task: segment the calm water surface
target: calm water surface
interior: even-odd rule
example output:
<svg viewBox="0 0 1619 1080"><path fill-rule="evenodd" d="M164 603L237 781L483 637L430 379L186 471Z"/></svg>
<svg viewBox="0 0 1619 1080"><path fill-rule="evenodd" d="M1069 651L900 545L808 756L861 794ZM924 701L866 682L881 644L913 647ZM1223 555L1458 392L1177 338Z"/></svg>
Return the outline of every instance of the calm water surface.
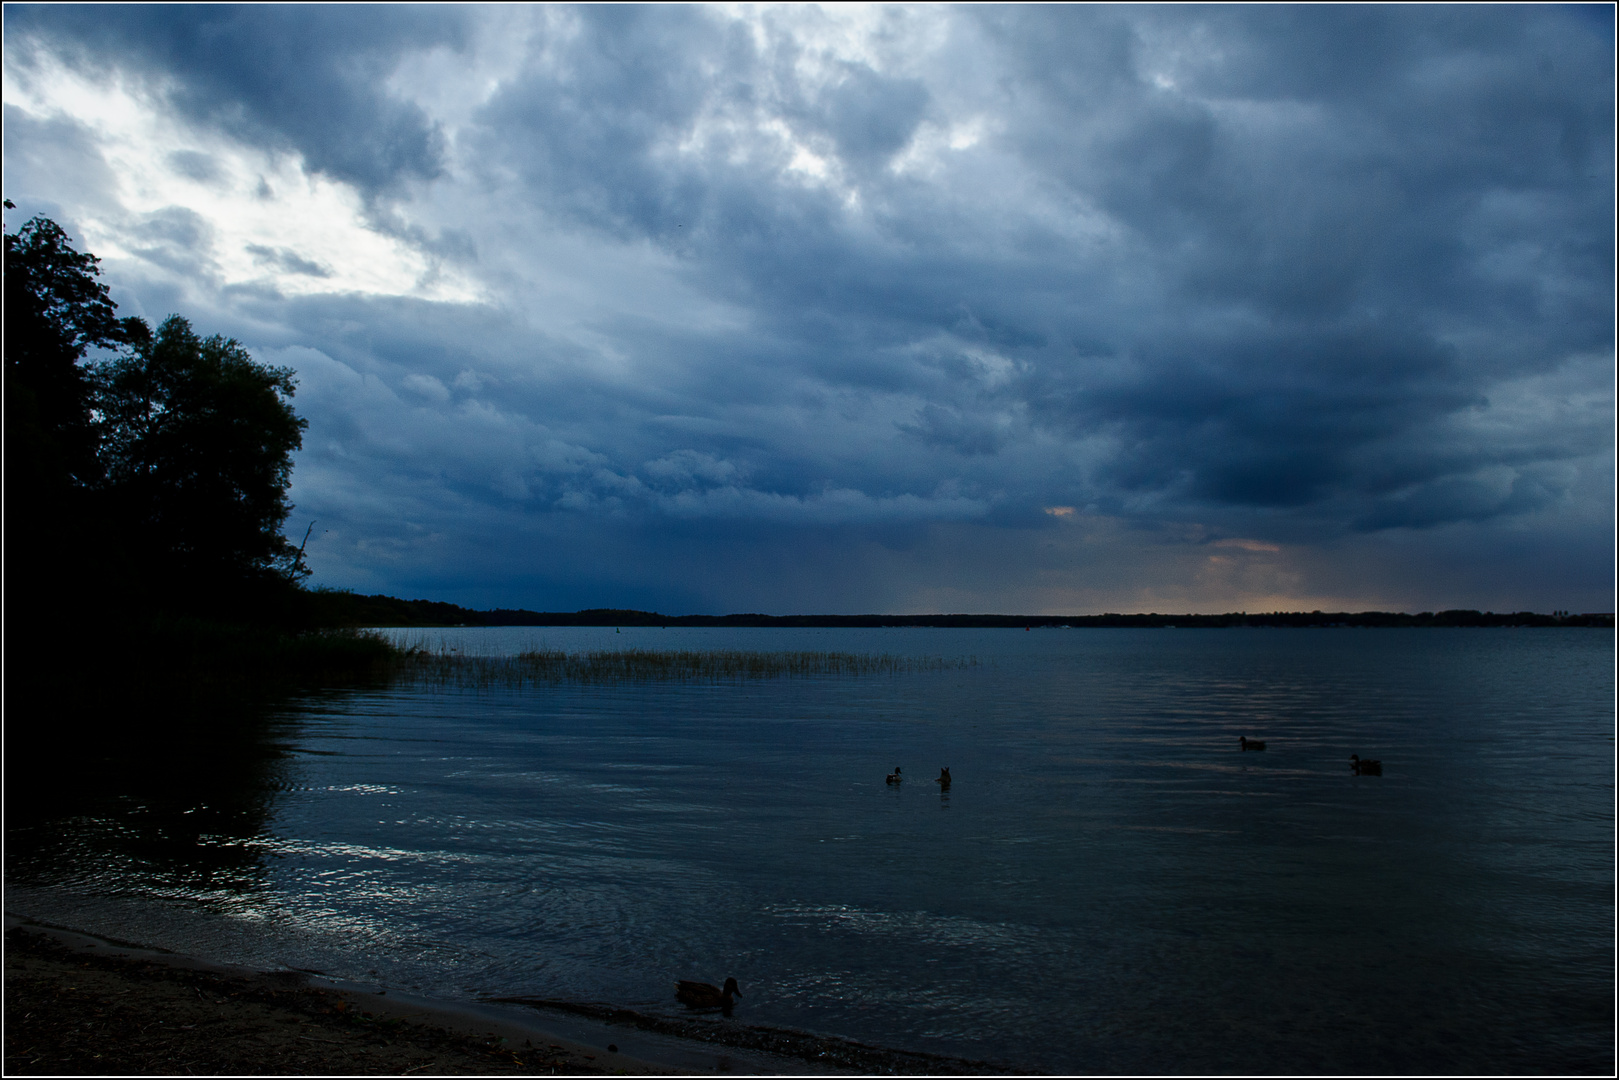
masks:
<svg viewBox="0 0 1619 1080"><path fill-rule="evenodd" d="M1596 630L770 630L528 628L400 633L473 652L627 647L801 649L977 658L977 666L908 675L721 684L321 693L278 711L265 728L277 752L228 766L150 770L34 819L11 814L7 907L233 961L286 964L450 997L529 994L673 1010L672 979L737 977L745 995L736 1018L1056 1072L1611 1072L1614 1062L1614 635ZM1351 776L1349 754L1383 759L1382 777ZM1239 752L1238 735L1267 740L1265 753ZM955 780L948 793L929 781L947 764Z"/></svg>

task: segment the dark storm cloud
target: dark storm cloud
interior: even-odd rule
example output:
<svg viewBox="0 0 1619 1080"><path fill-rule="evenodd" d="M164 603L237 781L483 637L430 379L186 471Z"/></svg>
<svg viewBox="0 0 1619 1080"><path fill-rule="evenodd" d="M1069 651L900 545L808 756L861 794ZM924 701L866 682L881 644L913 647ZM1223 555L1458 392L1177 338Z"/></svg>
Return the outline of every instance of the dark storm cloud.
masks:
<svg viewBox="0 0 1619 1080"><path fill-rule="evenodd" d="M314 261L299 256L296 252L281 248L274 248L264 245L249 245L245 248L261 264L281 270L287 273L323 278L331 277L331 270Z"/></svg>
<svg viewBox="0 0 1619 1080"><path fill-rule="evenodd" d="M1155 324L1179 330L1171 344L1155 326L1127 332L1128 376L1091 380L1081 359L1042 365L1037 380L1044 415L1075 428L1114 425L1127 449L1109 469L1123 488L1174 486L1198 498L1241 505L1303 505L1342 491L1378 497L1397 487L1434 479L1449 463L1418 448L1403 475L1380 474L1367 450L1401 434L1419 441L1424 426L1476 400L1503 369L1541 370L1576 352L1611 346L1611 165L1612 92L1594 93L1611 68L1611 51L1574 20L1525 10L1357 8L1292 9L1276 16L1241 7L1147 12L1145 33L1123 35L1110 12L1068 8L1066 32L1052 33L1051 16L1021 8L988 13L1034 107L1021 113L1020 152L1142 238L1138 257L1160 272ZM1153 93L1152 73L1204 101ZM1076 56L1065 49L1076 37L1093 43Z"/></svg>
<svg viewBox="0 0 1619 1080"><path fill-rule="evenodd" d="M41 212L60 220L70 218L67 206L96 205L116 183L90 132L68 118L37 119L8 104L4 108L3 136L7 192L27 213ZM38 204L28 205L30 194Z"/></svg>
<svg viewBox="0 0 1619 1080"><path fill-rule="evenodd" d="M491 10L371 8L8 9L8 34L167 78L184 113L249 141L301 150L310 167L397 200L372 220L485 286L477 305L240 287L216 308L221 325L298 367L311 430L297 475L299 512L345 523L328 543L348 573L462 589L492 579L586 601L697 606L779 601L781 608L952 602L942 579L1026 597L988 564L1045 575L1048 548L1092 581L1150 574L1217 552L1217 568L1273 548L1213 546L1240 536L1396 557L1394 537L1422 531L1430 567L1450 536L1482 567L1510 532L1546 526L1547 550L1598 550L1612 531L1613 111L1611 26L1586 10L1519 7L995 7L870 13L861 49L829 49L815 9L769 9L739 21L707 7L536 8L495 36L518 43L486 93L457 113L410 94L409 58L436 47L476 65ZM146 215L130 241L154 267L207 274L215 237L176 208ZM293 246L256 242L246 253L285 284L340 280L339 271ZM203 184L220 175L210 155L185 149L169 167ZM80 154L81 136L25 117L30 136ZM437 183L413 209L400 179Z"/></svg>
<svg viewBox="0 0 1619 1080"><path fill-rule="evenodd" d="M175 151L169 155L169 161L176 171L191 179L205 183L217 180L220 175L218 164L211 155L195 151Z"/></svg>
<svg viewBox="0 0 1619 1080"><path fill-rule="evenodd" d="M171 206L150 215L132 230L132 237L136 242L134 254L181 277L204 279L212 277L212 253L214 230L202 216L184 207Z"/></svg>
<svg viewBox="0 0 1619 1080"><path fill-rule="evenodd" d="M928 90L918 80L885 78L864 65L847 66L846 78L819 103L819 123L832 137L842 158L864 171L885 164L892 155L907 144L925 113L929 98Z"/></svg>
<svg viewBox="0 0 1619 1080"><path fill-rule="evenodd" d="M718 35L698 10L681 6L605 6L576 10L565 31L553 25L545 43L548 62L531 68L484 109L478 133L481 160L516 166L535 189L551 197L547 208L565 209L591 225L619 232L663 236L694 220L694 200L702 194L692 177L654 161L656 145L687 125L708 94L746 94L746 83L723 74L715 87L704 76L705 60L722 64L733 57L747 58L736 33Z"/></svg>
<svg viewBox="0 0 1619 1080"><path fill-rule="evenodd" d="M379 85L401 49L428 44L458 45L463 17L453 6L292 5L11 5L6 12L7 36L67 44L67 57L90 69L122 68L173 79L173 104L192 117L214 123L244 138L298 150L310 167L373 192L401 178L434 176L441 166L441 135L419 108L397 100Z"/></svg>
<svg viewBox="0 0 1619 1080"><path fill-rule="evenodd" d="M1115 284L1094 304L1051 281L1096 279L1097 258L1053 248L1030 221L1021 252L975 253L1004 246L960 209L908 198L905 182L870 173L868 157L890 155L909 138L928 105L925 88L855 68L820 93L776 84L782 58L741 47L692 10L591 12L560 63L505 91L486 117L542 199L663 239L685 218L679 249L780 337L780 359L839 386L924 390L939 368L890 351L931 331L991 342L1027 365L1020 387L978 403L1020 402L1040 421L1071 431L1116 430L1122 453L1097 474L1124 495L1147 487L1230 506L1302 506L1348 495L1374 499L1438 477L1446 462L1419 455L1399 474L1367 470L1368 450L1464 407L1503 369L1544 366L1608 342L1611 214L1592 175L1606 170L1612 97L1593 93L1610 62L1602 43L1574 21L1527 12L1418 12L1357 8L1285 13L998 9L984 14L1019 89L1004 145L1035 173L1129 228L1125 271L1153 275L1146 292ZM671 165L658 152L702 110L775 96L806 137L824 133L869 184L861 190L888 236L855 235L826 191L786 191L746 166L714 168L715 156ZM953 401L929 403L901 430L989 453L994 423ZM1122 383L1059 341L1085 339L1131 370ZM1167 94L1151 80L1158 59L1180 90L1219 99ZM696 76L709 63L723 63L724 80ZM1532 250L1503 251L1503 232ZM1455 335L1474 334L1463 357Z"/></svg>

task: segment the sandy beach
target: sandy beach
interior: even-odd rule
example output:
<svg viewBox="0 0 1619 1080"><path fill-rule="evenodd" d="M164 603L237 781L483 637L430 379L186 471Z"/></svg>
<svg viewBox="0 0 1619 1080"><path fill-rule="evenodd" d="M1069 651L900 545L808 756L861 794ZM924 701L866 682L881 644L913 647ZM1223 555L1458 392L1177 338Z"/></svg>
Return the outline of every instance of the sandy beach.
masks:
<svg viewBox="0 0 1619 1080"><path fill-rule="evenodd" d="M502 1075L506 1074L623 1075L668 1074L673 1070L565 1039L544 1039L411 1005L390 1004L385 995L355 993L316 985L297 973L260 973L206 964L173 954L112 944L82 935L18 921L5 934L5 1072L9 1075Z"/></svg>
<svg viewBox="0 0 1619 1080"><path fill-rule="evenodd" d="M976 1075L1001 1072L990 1064L889 1049L779 1028L657 1017L607 1006L506 998L504 1016L407 995L356 991L302 971L260 971L211 963L172 952L93 936L8 913L5 934L5 1070L6 1075ZM587 1042L552 1031L575 1020L581 1030L603 1036Z"/></svg>

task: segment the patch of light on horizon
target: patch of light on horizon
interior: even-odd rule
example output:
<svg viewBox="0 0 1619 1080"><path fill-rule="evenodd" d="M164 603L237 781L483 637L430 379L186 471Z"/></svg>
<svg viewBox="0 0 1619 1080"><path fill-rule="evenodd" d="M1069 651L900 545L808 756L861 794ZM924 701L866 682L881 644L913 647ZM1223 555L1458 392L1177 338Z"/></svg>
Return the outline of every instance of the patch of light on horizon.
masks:
<svg viewBox="0 0 1619 1080"><path fill-rule="evenodd" d="M1220 548L1233 548L1251 552L1276 553L1282 551L1278 545L1262 541L1243 538L1229 538L1213 541L1212 546Z"/></svg>
<svg viewBox="0 0 1619 1080"><path fill-rule="evenodd" d="M111 207L83 206L79 218L85 245L107 259L141 259L138 230L158 212L180 208L198 215L214 233L205 255L218 287L269 285L284 295L359 293L467 303L482 299L474 282L441 268L405 242L367 226L363 201L349 185L309 172L297 155L246 147L223 135L189 125L161 107L161 94L119 77L91 80L46 55L33 56L30 72L17 71L6 56L5 102L43 121L66 119L87 130L115 181ZM206 154L215 174L204 181L187 175L174 166L175 154ZM266 259L318 268L320 273L277 272Z"/></svg>

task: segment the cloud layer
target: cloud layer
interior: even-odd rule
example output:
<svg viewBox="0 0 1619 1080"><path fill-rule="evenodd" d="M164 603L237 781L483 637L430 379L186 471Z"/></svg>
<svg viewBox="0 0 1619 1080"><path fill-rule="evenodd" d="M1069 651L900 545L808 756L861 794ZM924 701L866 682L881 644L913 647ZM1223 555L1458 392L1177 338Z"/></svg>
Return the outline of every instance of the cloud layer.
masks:
<svg viewBox="0 0 1619 1080"><path fill-rule="evenodd" d="M309 433L295 473L293 532L319 519L309 550L319 582L482 605L654 607L669 611L1218 610L1303 606L1611 609L1613 582L1613 66L1610 8L1006 8L280 8L8 8L5 65L7 222L48 212L100 256L123 310L156 319L175 309L297 371Z"/></svg>

